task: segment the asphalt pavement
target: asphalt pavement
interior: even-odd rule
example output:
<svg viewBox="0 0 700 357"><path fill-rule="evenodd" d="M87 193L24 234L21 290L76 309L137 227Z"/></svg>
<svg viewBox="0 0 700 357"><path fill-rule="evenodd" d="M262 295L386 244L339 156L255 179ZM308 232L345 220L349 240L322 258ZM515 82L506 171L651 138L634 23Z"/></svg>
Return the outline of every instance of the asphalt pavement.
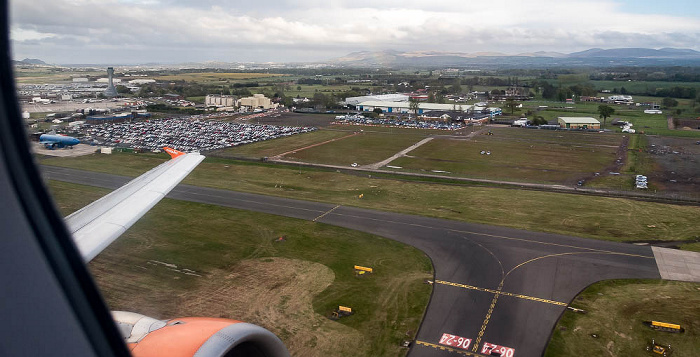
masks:
<svg viewBox="0 0 700 357"><path fill-rule="evenodd" d="M503 352L505 356L542 356L558 318L577 294L589 285L600 280L619 278L661 278L651 247L603 241L395 213L186 185L179 185L166 197L316 221L375 234L411 245L425 252L432 260L435 270L434 291L421 327L408 356L487 355L490 347ZM42 166L45 178L114 189L129 181L127 177L63 168Z"/></svg>

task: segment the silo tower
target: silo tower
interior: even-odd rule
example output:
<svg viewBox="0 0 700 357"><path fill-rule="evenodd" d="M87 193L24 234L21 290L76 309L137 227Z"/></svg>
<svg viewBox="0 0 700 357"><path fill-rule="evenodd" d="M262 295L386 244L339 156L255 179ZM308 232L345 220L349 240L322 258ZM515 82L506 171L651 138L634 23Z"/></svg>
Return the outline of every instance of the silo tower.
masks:
<svg viewBox="0 0 700 357"><path fill-rule="evenodd" d="M113 83L113 77L114 71L113 67L108 67L107 71L108 73L108 86L104 93L105 97L114 97L118 96L118 94L115 87Z"/></svg>

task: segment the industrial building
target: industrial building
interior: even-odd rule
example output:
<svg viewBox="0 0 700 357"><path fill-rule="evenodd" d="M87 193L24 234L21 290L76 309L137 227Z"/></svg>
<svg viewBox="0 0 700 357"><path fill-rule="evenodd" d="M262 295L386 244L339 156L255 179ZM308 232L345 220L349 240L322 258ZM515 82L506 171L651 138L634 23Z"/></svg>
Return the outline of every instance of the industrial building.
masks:
<svg viewBox="0 0 700 357"><path fill-rule="evenodd" d="M206 95L205 100L205 106L210 107L208 106L225 107L233 107L237 106L237 100L235 96L227 95Z"/></svg>
<svg viewBox="0 0 700 357"><path fill-rule="evenodd" d="M369 101L392 102L406 102L409 100L409 96L405 94L400 94L396 93L394 94L370 95L364 96L352 97L348 97L344 100L345 105L351 105L355 106L360 103Z"/></svg>
<svg viewBox="0 0 700 357"><path fill-rule="evenodd" d="M271 100L262 94L255 94L251 97L241 98L239 102L241 107L246 109L250 111L257 109L271 109L276 107L276 104L271 102Z"/></svg>
<svg viewBox="0 0 700 357"><path fill-rule="evenodd" d="M410 106L410 102L406 101L395 102L381 101L365 101L355 105L359 111L372 111L377 108L379 108L385 113L412 113ZM473 110L474 106L470 105L430 103L420 103L418 111L418 115L432 111L448 111L467 112Z"/></svg>
<svg viewBox="0 0 700 357"><path fill-rule="evenodd" d="M590 117L558 117L558 123L561 128L574 129L600 129L600 123L597 119Z"/></svg>

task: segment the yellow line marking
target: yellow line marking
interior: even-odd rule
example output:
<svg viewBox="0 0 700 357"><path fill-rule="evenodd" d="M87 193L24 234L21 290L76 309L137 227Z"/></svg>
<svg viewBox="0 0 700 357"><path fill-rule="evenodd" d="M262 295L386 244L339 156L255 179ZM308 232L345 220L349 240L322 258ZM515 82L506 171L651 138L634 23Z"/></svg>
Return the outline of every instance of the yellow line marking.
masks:
<svg viewBox="0 0 700 357"><path fill-rule="evenodd" d="M430 229L441 229L454 232L468 234L478 235L501 239L512 240L538 244L562 247L586 250L596 252L608 253L612 254L643 258L652 259L656 259L652 256L648 256L628 253L622 253L599 249L575 246L573 245L545 242L520 238L511 237L468 231L440 227L436 227L412 223L408 223L361 216L344 214L340 214L340 216L379 221L389 223L399 224Z"/></svg>
<svg viewBox="0 0 700 357"><path fill-rule="evenodd" d="M453 352L467 356L477 357L479 356L483 356L483 355L475 353L470 352L465 350L460 350L445 346L435 344L418 340L415 341L416 345L421 345L438 349L445 351Z"/></svg>
<svg viewBox="0 0 700 357"><path fill-rule="evenodd" d="M500 293L504 283L504 280L502 280L497 289L488 311L485 318L483 322L479 333L477 337L474 342L474 346L472 349L473 352L477 352L479 346L487 325L488 325L492 313L494 309L497 302L498 298L501 294Z"/></svg>
<svg viewBox="0 0 700 357"><path fill-rule="evenodd" d="M559 306L568 306L567 303L551 300L520 294L506 292L485 288L477 287L469 285L438 280L435 280L435 283L439 284L452 286L466 289L480 291L489 293L494 294L504 295L517 298L539 302L546 303Z"/></svg>
<svg viewBox="0 0 700 357"><path fill-rule="evenodd" d="M336 209L340 207L340 205L338 205L336 206L324 213L320 215L311 221L315 222L319 219L324 217L326 215L330 213Z"/></svg>
<svg viewBox="0 0 700 357"><path fill-rule="evenodd" d="M512 268L509 272L505 274L506 277L512 272L518 268L524 265L540 259L552 257L568 255L585 254L623 254L625 253L603 252L568 252L566 253L562 253L552 254L536 257L521 263Z"/></svg>

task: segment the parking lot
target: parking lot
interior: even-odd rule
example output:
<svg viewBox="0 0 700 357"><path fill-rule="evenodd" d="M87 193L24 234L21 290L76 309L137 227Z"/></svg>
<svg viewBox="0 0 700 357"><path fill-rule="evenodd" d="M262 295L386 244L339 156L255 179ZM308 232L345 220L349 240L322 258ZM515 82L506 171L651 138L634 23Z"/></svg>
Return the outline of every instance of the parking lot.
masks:
<svg viewBox="0 0 700 357"><path fill-rule="evenodd" d="M98 145L128 147L136 149L155 150L168 146L184 152L214 150L302 133L313 131L316 127L299 127L206 121L186 118L173 118L160 120L128 123L103 124L90 127L86 130L87 140L91 140Z"/></svg>

